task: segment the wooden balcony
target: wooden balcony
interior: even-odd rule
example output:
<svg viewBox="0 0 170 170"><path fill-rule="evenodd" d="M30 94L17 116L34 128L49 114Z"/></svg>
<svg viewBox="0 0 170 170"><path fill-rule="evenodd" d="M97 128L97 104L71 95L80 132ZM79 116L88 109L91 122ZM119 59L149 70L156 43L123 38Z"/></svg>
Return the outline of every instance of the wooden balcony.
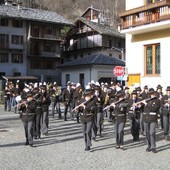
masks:
<svg viewBox="0 0 170 170"><path fill-rule="evenodd" d="M168 20L170 19L170 0L165 0L158 2L151 4L150 4L143 6L130 10L126 11L120 15L121 19L122 19L121 24L121 29L124 30L131 28L132 28L144 25L155 23ZM170 25L166 26L169 27L169 26Z"/></svg>

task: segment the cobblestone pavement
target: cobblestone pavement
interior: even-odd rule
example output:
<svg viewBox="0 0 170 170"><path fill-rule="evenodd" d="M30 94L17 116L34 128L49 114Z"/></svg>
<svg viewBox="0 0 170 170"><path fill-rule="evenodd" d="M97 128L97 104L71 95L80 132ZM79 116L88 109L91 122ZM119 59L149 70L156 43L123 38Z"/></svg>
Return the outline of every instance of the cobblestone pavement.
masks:
<svg viewBox="0 0 170 170"><path fill-rule="evenodd" d="M69 120L65 122L62 120L57 118L56 114L54 118L50 117L49 132L48 136L44 137L40 140L35 140L34 143L36 147L32 148L28 146L24 146L25 141L23 125L17 114L10 112L4 112L2 106L0 106L0 170L159 170L170 169L170 142L166 142L163 138L163 133L158 127L157 132L157 149L158 153L147 153L146 151L145 137L140 136L140 142L132 142L132 138L130 134L129 123L127 122L125 130L124 146L127 147L125 151L114 148L115 144L114 129L113 124L106 121L104 121L104 128L103 137L97 137L97 141L92 143L92 147L91 151L84 151L84 144L81 127L81 124L77 124L75 120Z"/></svg>

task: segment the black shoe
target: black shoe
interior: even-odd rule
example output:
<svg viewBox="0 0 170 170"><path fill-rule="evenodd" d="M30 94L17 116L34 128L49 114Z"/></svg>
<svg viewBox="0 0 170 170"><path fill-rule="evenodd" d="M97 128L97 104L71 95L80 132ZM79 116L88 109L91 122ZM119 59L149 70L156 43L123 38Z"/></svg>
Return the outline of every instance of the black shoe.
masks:
<svg viewBox="0 0 170 170"><path fill-rule="evenodd" d="M127 150L123 147L125 146L120 146L120 149L125 150Z"/></svg>
<svg viewBox="0 0 170 170"><path fill-rule="evenodd" d="M37 147L32 144L28 145L31 147Z"/></svg>
<svg viewBox="0 0 170 170"><path fill-rule="evenodd" d="M117 149L119 149L121 147L117 145L117 146L114 147Z"/></svg>
<svg viewBox="0 0 170 170"><path fill-rule="evenodd" d="M96 138L94 137L91 138L93 139L91 140L96 141Z"/></svg>
<svg viewBox="0 0 170 170"><path fill-rule="evenodd" d="M157 153L156 149L154 149L150 150L154 153Z"/></svg>
<svg viewBox="0 0 170 170"><path fill-rule="evenodd" d="M25 146L29 145L29 142L27 142L26 141Z"/></svg>
<svg viewBox="0 0 170 170"><path fill-rule="evenodd" d="M90 146L89 146L85 148L85 152L86 151L90 150Z"/></svg>
<svg viewBox="0 0 170 170"><path fill-rule="evenodd" d="M165 141L169 141L169 136L165 136Z"/></svg>
<svg viewBox="0 0 170 170"><path fill-rule="evenodd" d="M152 149L148 148L147 147L146 152L150 152L151 150Z"/></svg>

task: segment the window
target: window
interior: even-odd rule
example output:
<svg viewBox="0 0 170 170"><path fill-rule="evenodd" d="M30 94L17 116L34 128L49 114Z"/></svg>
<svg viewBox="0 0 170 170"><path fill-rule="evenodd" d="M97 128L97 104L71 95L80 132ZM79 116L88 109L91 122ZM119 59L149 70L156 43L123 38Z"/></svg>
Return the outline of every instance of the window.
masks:
<svg viewBox="0 0 170 170"><path fill-rule="evenodd" d="M145 4L148 4L155 3L163 0L145 0Z"/></svg>
<svg viewBox="0 0 170 170"><path fill-rule="evenodd" d="M12 35L12 44L22 45L23 43L23 36L16 35Z"/></svg>
<svg viewBox="0 0 170 170"><path fill-rule="evenodd" d="M77 55L74 55L74 60L78 59L77 58Z"/></svg>
<svg viewBox="0 0 170 170"><path fill-rule="evenodd" d="M8 63L9 59L8 53L0 53L0 63Z"/></svg>
<svg viewBox="0 0 170 170"><path fill-rule="evenodd" d="M23 22L24 21L20 20L13 19L12 22L12 26L18 28L22 28L23 26Z"/></svg>
<svg viewBox="0 0 170 170"><path fill-rule="evenodd" d="M11 59L12 63L23 63L23 54L17 53L12 53L12 58Z"/></svg>
<svg viewBox="0 0 170 170"><path fill-rule="evenodd" d="M45 42L44 45L44 51L47 52L55 52L55 49L54 46L55 48L54 44L53 44L49 42Z"/></svg>
<svg viewBox="0 0 170 170"><path fill-rule="evenodd" d="M0 26L8 26L8 19L6 18L0 18Z"/></svg>
<svg viewBox="0 0 170 170"><path fill-rule="evenodd" d="M160 69L160 44L154 44L152 45L148 45L144 46L145 54L145 75L159 75L161 70Z"/></svg>
<svg viewBox="0 0 170 170"><path fill-rule="evenodd" d="M46 33L52 35L53 33L53 26L47 26L47 27L46 31L47 29Z"/></svg>
<svg viewBox="0 0 170 170"><path fill-rule="evenodd" d="M15 72L14 71L13 76L21 76L21 73L19 72Z"/></svg>
<svg viewBox="0 0 170 170"><path fill-rule="evenodd" d="M69 80L70 82L70 74L66 74L65 77L66 75L65 79L66 77L66 85Z"/></svg>
<svg viewBox="0 0 170 170"><path fill-rule="evenodd" d="M0 34L0 48L8 48L9 36L10 35L4 34Z"/></svg>
<svg viewBox="0 0 170 170"><path fill-rule="evenodd" d="M38 25L34 25L33 28L33 34L32 32L33 36L38 37L39 37L39 26Z"/></svg>
<svg viewBox="0 0 170 170"><path fill-rule="evenodd" d="M33 69L49 69L47 70L51 69L55 69L55 62L51 60L47 61L48 60L31 60L30 63L30 68Z"/></svg>
<svg viewBox="0 0 170 170"><path fill-rule="evenodd" d="M79 76L79 80L81 85L84 86L84 74L80 74Z"/></svg>

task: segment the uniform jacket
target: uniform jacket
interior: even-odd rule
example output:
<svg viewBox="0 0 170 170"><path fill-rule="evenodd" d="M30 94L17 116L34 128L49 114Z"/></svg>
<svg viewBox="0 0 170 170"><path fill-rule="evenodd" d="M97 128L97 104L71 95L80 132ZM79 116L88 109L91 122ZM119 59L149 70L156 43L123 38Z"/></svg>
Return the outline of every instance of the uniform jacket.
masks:
<svg viewBox="0 0 170 170"><path fill-rule="evenodd" d="M160 107L160 100L157 98L155 98L147 102L147 105L144 106L143 117L143 121L149 123L158 121L157 120L157 115L159 111Z"/></svg>
<svg viewBox="0 0 170 170"><path fill-rule="evenodd" d="M166 94L167 95L163 95L163 96L160 103L161 103L162 112L164 116L168 116L170 112L170 107L165 106L166 103L168 103L168 95Z"/></svg>
<svg viewBox="0 0 170 170"><path fill-rule="evenodd" d="M114 107L114 112L115 118L117 122L117 123L126 122L126 115L128 108L128 103L124 98L121 102L120 100L120 103L116 104L115 109Z"/></svg>
<svg viewBox="0 0 170 170"><path fill-rule="evenodd" d="M91 98L85 105L86 106L84 110L83 108L83 113L80 117L80 119L82 123L86 123L90 121L93 121L94 119L94 114L96 113L95 109L96 105L96 103L94 99L95 98ZM81 100L80 102L81 104L84 100L85 103L85 99Z"/></svg>
<svg viewBox="0 0 170 170"><path fill-rule="evenodd" d="M142 110L142 108L140 107L135 106L137 107L133 107L133 103L135 102L136 103L141 101L141 99L140 98L136 98L133 102L133 99L132 98L128 100L129 105L127 113L128 113L128 115L129 119L133 119L134 118L139 119L140 118L140 114Z"/></svg>
<svg viewBox="0 0 170 170"><path fill-rule="evenodd" d="M19 110L21 110L22 111L21 118L23 122L26 122L33 121L35 117L35 115L37 104L36 100L32 100L26 103L28 104L27 109L25 105L26 104L22 104Z"/></svg>

